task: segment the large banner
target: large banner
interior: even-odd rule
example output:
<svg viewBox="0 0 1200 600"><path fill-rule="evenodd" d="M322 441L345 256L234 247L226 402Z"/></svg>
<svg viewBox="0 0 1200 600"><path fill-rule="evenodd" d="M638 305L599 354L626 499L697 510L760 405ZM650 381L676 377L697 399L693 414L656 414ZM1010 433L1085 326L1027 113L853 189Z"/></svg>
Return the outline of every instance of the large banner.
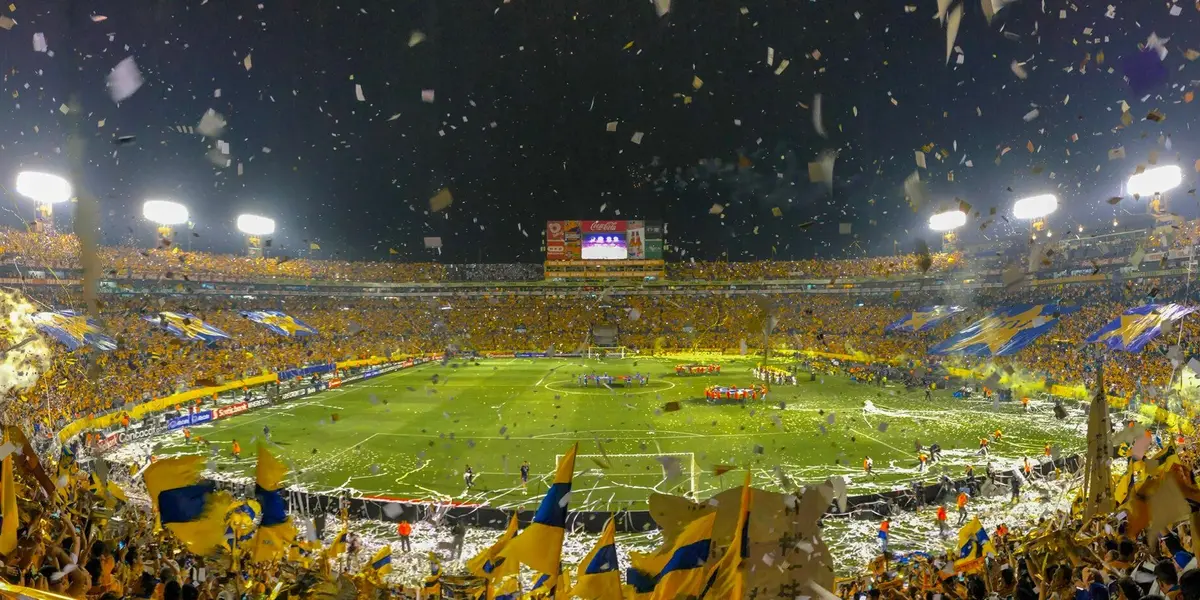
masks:
<svg viewBox="0 0 1200 600"><path fill-rule="evenodd" d="M928 353L933 355L956 354L985 357L1011 355L1024 348L1049 331L1057 324L1059 316L1077 311L1079 306L1018 304L998 308L986 317L974 323L948 339L930 348Z"/></svg>
<svg viewBox="0 0 1200 600"><path fill-rule="evenodd" d="M885 331L922 332L933 328L946 319L954 315L965 311L965 308L957 306L936 305L932 306L922 307L885 327Z"/></svg>
<svg viewBox="0 0 1200 600"><path fill-rule="evenodd" d="M663 253L663 240L664 228L662 222L635 220L630 221L608 220L563 220L546 222L546 258L553 261L574 260L661 260Z"/></svg>
<svg viewBox="0 0 1200 600"><path fill-rule="evenodd" d="M1110 322L1087 338L1086 343L1101 343L1111 349L1136 353L1141 351L1149 342L1161 334L1164 326L1195 311L1195 307L1185 306L1173 304L1150 304L1126 310L1122 315Z"/></svg>

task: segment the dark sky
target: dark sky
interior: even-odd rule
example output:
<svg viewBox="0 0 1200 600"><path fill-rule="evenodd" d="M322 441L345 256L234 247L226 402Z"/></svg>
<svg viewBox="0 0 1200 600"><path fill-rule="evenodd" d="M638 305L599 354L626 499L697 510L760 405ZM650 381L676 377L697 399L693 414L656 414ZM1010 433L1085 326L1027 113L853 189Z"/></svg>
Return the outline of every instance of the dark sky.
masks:
<svg viewBox="0 0 1200 600"><path fill-rule="evenodd" d="M932 206L914 213L904 202L903 179L916 169L913 151L935 144L922 175L935 201L965 200L984 213L967 226L973 239L992 205L1005 212L1015 198L1031 193L1056 192L1064 205L1054 227L1097 226L1145 207L1129 198L1110 206L1126 178L1157 149L1159 164L1178 163L1186 174L1172 208L1194 217L1194 165L1200 150L1192 129L1200 102L1182 102L1200 69L1184 52L1200 46L1200 8L1188 0L1173 17L1168 3L1113 0L1115 18L1106 18L1107 2L1021 0L1004 8L989 26L977 0L967 1L957 42L965 58L945 65L946 35L933 0L893 1L677 1L661 19L649 0L367 0L321 1L125 0L16 0L12 29L1 33L9 118L0 123L0 173L7 188L20 168L67 171L66 142L74 129L85 143L86 189L101 201L105 243L152 244L152 228L140 218L141 201L151 196L176 198L191 208L201 249L237 251L233 220L241 212L257 211L277 219L276 251L293 255L314 239L323 248L313 256L387 259L390 246L405 260L540 262L540 238L546 219L641 218L668 221L667 241L687 258L785 258L890 252L895 242L909 251L918 237L936 241L923 227ZM1124 79L1122 64L1152 32L1168 40L1165 77L1144 101ZM232 167L218 167L207 157L216 140L174 130L176 126L196 126L208 108L223 114ZM109 70L132 55L146 82L118 105L105 88ZM809 181L808 164L824 149L839 151L832 189ZM455 203L442 213L428 214L428 199L447 186ZM826 139L815 131L811 107L821 93ZM424 235L444 238L441 257L421 248ZM29 219L29 205L8 193L7 205ZM44 33L51 54L33 51L35 33ZM1009 66L1025 60L1029 79L1019 80ZM1121 100L1129 102L1132 124L1121 128ZM999 219L983 234L1014 234ZM1124 146L1128 159L1109 161L1107 152ZM64 116L58 109L74 97L78 110ZM1153 108L1167 117L1161 123L1144 119ZM838 235L839 223L851 223L851 235ZM951 153L944 162L932 157L942 147ZM723 215L708 214L714 202L725 206ZM1021 118L1036 106L1040 114L1028 123ZM115 137L129 135L136 142L117 146ZM422 90L434 90L434 102L422 102ZM426 40L409 48L414 30Z"/></svg>

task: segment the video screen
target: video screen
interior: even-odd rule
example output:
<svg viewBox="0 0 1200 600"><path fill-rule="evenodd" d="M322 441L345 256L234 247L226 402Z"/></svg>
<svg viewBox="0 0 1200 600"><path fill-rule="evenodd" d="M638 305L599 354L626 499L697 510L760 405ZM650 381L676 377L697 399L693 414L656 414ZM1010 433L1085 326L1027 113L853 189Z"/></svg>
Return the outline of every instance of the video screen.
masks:
<svg viewBox="0 0 1200 600"><path fill-rule="evenodd" d="M628 258L628 249L626 243L626 237L624 232L617 233L584 233L582 241L582 260L623 260Z"/></svg>

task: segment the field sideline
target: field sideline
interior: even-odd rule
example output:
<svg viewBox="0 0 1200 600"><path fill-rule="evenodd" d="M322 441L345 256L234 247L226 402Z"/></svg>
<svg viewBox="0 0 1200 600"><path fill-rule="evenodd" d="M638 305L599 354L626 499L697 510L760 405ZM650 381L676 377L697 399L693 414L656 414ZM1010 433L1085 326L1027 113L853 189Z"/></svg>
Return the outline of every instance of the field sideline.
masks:
<svg viewBox="0 0 1200 600"><path fill-rule="evenodd" d="M987 460L976 455L979 438L1001 428L1004 438L992 444L994 467L1009 469L1026 457L1040 461L1047 441L1065 455L1082 449L1084 422L1077 416L1057 421L1046 404L1025 415L1018 403L1006 403L996 412L990 402L957 400L944 390L926 402L923 392L891 385L881 388L828 376L794 386L773 386L767 401L747 401L746 405L711 406L703 398L704 386L757 384L750 371L756 362L746 359L721 359L721 375L683 377L674 374L675 362L662 359L593 360L576 358L514 358L427 364L268 409L193 428L193 435L204 439L215 459L209 465L227 477L253 477L255 443L263 439L266 426L278 454L293 467L295 486L315 491L340 491L392 498L449 500L506 507L537 502L556 459L574 441L580 442L572 506L593 509L641 507L651 490L683 494L694 485L700 498L736 483L713 475L714 465L751 466L756 487L780 491L838 474L851 476L851 493L889 489L917 477L915 443L942 445L945 460L923 476L931 483L942 470L957 478L969 462L982 473ZM648 386L625 389L580 388L576 376L593 372L616 375L640 372L650 377ZM156 440L156 455L205 452L196 441L187 446L178 432ZM522 490L517 473L523 460L530 461L530 486ZM865 455L873 457L877 478L864 478L861 467ZM476 474L475 487L466 491L462 474L468 463ZM244 449L240 461L230 455L234 438ZM679 401L681 410L663 410L669 401Z"/></svg>

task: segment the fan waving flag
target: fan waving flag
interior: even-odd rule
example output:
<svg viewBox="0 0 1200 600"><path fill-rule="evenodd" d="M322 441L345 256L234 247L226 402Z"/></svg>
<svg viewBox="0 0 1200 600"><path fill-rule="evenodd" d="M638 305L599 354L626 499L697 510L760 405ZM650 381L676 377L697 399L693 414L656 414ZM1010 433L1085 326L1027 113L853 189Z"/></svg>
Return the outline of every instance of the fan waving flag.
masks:
<svg viewBox="0 0 1200 600"><path fill-rule="evenodd" d="M257 310L255 311L244 311L240 313L241 316L266 327L274 333L287 337L309 336L319 334L316 329L297 319L280 311L270 310Z"/></svg>
<svg viewBox="0 0 1200 600"><path fill-rule="evenodd" d="M500 553L517 534L518 528L517 512L514 512L504 533L489 547L467 562L466 566L469 572L479 577L496 578L516 574L518 570L516 561L507 561L499 557Z"/></svg>
<svg viewBox="0 0 1200 600"><path fill-rule="evenodd" d="M1107 324L1087 338L1086 343L1101 343L1110 349L1138 353L1152 340L1161 334L1163 325L1178 320L1195 311L1195 307L1184 306L1173 304L1150 304L1126 310L1122 315Z"/></svg>
<svg viewBox="0 0 1200 600"><path fill-rule="evenodd" d="M572 482L577 447L576 443L560 460L551 486L536 512L532 523L511 540L499 554L499 558L518 561L541 573L560 573L562 543L564 538L568 503Z"/></svg>
<svg viewBox="0 0 1200 600"><path fill-rule="evenodd" d="M972 356L1004 356L1014 354L1054 328L1060 316L1078 311L1078 306L1018 304L998 308L989 315L929 349L928 353L934 355L957 354Z"/></svg>
<svg viewBox="0 0 1200 600"><path fill-rule="evenodd" d="M935 305L921 308L886 326L884 331L919 332L926 331L935 327L946 319L956 314L964 312L965 308L958 306Z"/></svg>
<svg viewBox="0 0 1200 600"><path fill-rule="evenodd" d="M296 530L287 514L287 507L282 493L284 489L283 482L288 472L287 467L270 453L261 443L258 447L255 494L261 509L261 522L252 542L254 562L263 562L276 561L284 555L296 537Z"/></svg>
<svg viewBox="0 0 1200 600"><path fill-rule="evenodd" d="M227 333L215 327L188 313L162 312L155 315L144 316L143 319L182 339L190 341L201 341L207 343L212 343L222 339L231 339Z"/></svg>
<svg viewBox="0 0 1200 600"><path fill-rule="evenodd" d="M0 554L7 557L16 549L18 542L19 516L17 504L14 478L12 453L10 452L3 460L0 469L0 484L3 488L0 492L0 534Z"/></svg>
<svg viewBox="0 0 1200 600"><path fill-rule="evenodd" d="M158 514L161 525L171 531L196 554L209 554L216 551L224 544L225 516L233 501L225 492L217 492L213 482L201 480L200 474L206 460L204 456L193 455L183 457L158 460L144 470L143 479L154 510Z"/></svg>
<svg viewBox="0 0 1200 600"><path fill-rule="evenodd" d="M113 351L118 347L115 340L103 332L94 320L77 314L74 310L64 310L52 312L41 312L33 314L31 319L36 329L50 336L63 345L70 351L75 351L83 347L88 346L100 351Z"/></svg>
<svg viewBox="0 0 1200 600"><path fill-rule="evenodd" d="M581 598L588 600L622 600L622 591L615 544L615 521L610 517L605 527L604 531L593 548L582 560L578 566L575 585L570 592L570 597Z"/></svg>
<svg viewBox="0 0 1200 600"><path fill-rule="evenodd" d="M631 567L626 572L626 581L632 588L634 598L640 600L668 600L683 596L696 596L705 582L705 567L711 550L713 526L717 515L715 511L698 518L686 525L670 549L650 556L630 554Z"/></svg>

